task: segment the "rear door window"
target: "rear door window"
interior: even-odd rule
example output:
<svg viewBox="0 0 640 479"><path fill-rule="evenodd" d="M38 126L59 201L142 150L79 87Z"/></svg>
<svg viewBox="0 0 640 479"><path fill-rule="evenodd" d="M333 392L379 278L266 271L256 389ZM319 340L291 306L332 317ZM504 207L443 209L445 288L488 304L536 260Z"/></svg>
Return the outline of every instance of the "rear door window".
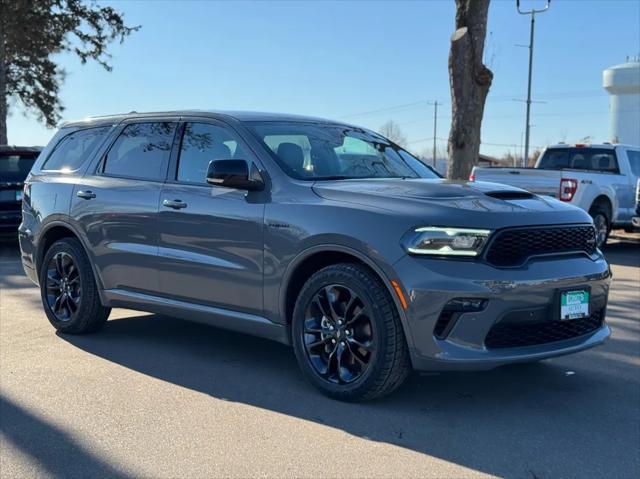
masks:
<svg viewBox="0 0 640 479"><path fill-rule="evenodd" d="M105 158L103 172L108 175L139 179L158 181L164 179L173 141L176 125L172 122L151 122L149 123L137 123L126 126L110 149Z"/></svg>
<svg viewBox="0 0 640 479"><path fill-rule="evenodd" d="M80 168L100 144L111 127L99 127L94 128L79 130L67 135L62 138L45 162L42 168L44 170L65 171L74 171Z"/></svg>

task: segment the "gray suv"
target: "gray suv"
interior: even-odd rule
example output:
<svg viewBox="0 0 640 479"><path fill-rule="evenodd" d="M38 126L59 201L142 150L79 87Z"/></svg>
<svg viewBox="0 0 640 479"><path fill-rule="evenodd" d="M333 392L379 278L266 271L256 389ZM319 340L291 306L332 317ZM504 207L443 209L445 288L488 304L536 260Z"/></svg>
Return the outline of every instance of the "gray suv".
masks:
<svg viewBox="0 0 640 479"><path fill-rule="evenodd" d="M313 118L259 113L185 111L103 117L64 125L41 154L26 181L19 235L25 273L40 286L45 313L59 333L79 334L99 330L114 306L182 317L291 344L304 375L325 394L343 400L370 399L393 391L412 370L478 370L572 353L603 343L611 333L604 320L611 272L597 247L591 217L580 209L512 187L482 182L454 182L445 180L405 150L373 132L355 126Z"/></svg>

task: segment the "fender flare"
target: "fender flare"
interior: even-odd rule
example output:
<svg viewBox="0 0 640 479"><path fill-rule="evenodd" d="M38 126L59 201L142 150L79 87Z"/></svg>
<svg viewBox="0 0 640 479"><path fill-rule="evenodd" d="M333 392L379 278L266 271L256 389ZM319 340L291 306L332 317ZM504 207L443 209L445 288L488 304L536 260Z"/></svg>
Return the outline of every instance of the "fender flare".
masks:
<svg viewBox="0 0 640 479"><path fill-rule="evenodd" d="M611 217L609 219L612 225L614 223L617 217L618 207L616 195L612 193L607 186L596 194L591 201L587 212L590 212L596 202L600 198L605 198L609 201L610 209L610 213Z"/></svg>
<svg viewBox="0 0 640 479"><path fill-rule="evenodd" d="M408 319L397 295L390 282L391 279L397 279L397 275L394 272L393 268L388 264L385 270L369 256L354 248L338 244L322 244L312 246L302 251L293 259L289 263L282 278L279 295L279 316L284 317L286 310L286 301L288 288L292 275L301 263L314 254L326 252L337 253L344 253L353 256L372 269L381 280L387 289L393 300L399 315L409 349L413 351L413 340L408 323ZM290 323L287 324L290 330Z"/></svg>
<svg viewBox="0 0 640 479"><path fill-rule="evenodd" d="M71 222L66 218L57 218L46 222L38 233L36 240L36 256L35 261L36 271L39 277L39 271L44 254L43 248L44 246L42 239L46 236L47 232L56 227L63 227L71 231L80 242L89 259L89 263L91 267L100 297L104 301L102 292L104 288L101 277L95 267L88 246L88 241L85 235Z"/></svg>

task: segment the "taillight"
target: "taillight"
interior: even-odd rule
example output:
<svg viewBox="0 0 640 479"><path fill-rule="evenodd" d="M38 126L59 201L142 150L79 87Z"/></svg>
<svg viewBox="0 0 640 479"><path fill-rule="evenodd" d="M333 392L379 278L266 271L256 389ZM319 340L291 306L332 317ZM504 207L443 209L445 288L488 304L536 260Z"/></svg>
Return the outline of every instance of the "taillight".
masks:
<svg viewBox="0 0 640 479"><path fill-rule="evenodd" d="M475 181L475 167L471 172L469 176L469 181Z"/></svg>
<svg viewBox="0 0 640 479"><path fill-rule="evenodd" d="M578 186L578 181L574 179L568 179L562 178L560 184L560 189L559 200L568 202L572 200L577 190Z"/></svg>

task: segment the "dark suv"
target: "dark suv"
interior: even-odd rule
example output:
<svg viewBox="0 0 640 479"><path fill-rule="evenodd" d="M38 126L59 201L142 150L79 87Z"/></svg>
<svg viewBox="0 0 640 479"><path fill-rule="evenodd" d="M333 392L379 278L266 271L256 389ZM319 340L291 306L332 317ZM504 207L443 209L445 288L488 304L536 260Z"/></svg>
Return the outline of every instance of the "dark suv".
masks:
<svg viewBox="0 0 640 479"><path fill-rule="evenodd" d="M268 114L187 111L105 117L64 125L48 145L31 171L25 190L20 238L23 265L28 276L40 285L44 309L52 325L62 333L86 333L100 329L113 307L124 307L186 318L291 344L303 372L313 384L332 397L349 400L374 398L397 388L411 370L487 369L508 363L533 361L578 351L603 343L611 333L604 321L610 278L609 266L597 248L591 218L580 209L515 188L495 184L446 181L405 150L373 132L350 125L312 118Z"/></svg>
<svg viewBox="0 0 640 479"><path fill-rule="evenodd" d="M21 220L21 206L24 183L24 181L33 165L40 152L41 148L33 147L0 146L0 233L16 233Z"/></svg>

